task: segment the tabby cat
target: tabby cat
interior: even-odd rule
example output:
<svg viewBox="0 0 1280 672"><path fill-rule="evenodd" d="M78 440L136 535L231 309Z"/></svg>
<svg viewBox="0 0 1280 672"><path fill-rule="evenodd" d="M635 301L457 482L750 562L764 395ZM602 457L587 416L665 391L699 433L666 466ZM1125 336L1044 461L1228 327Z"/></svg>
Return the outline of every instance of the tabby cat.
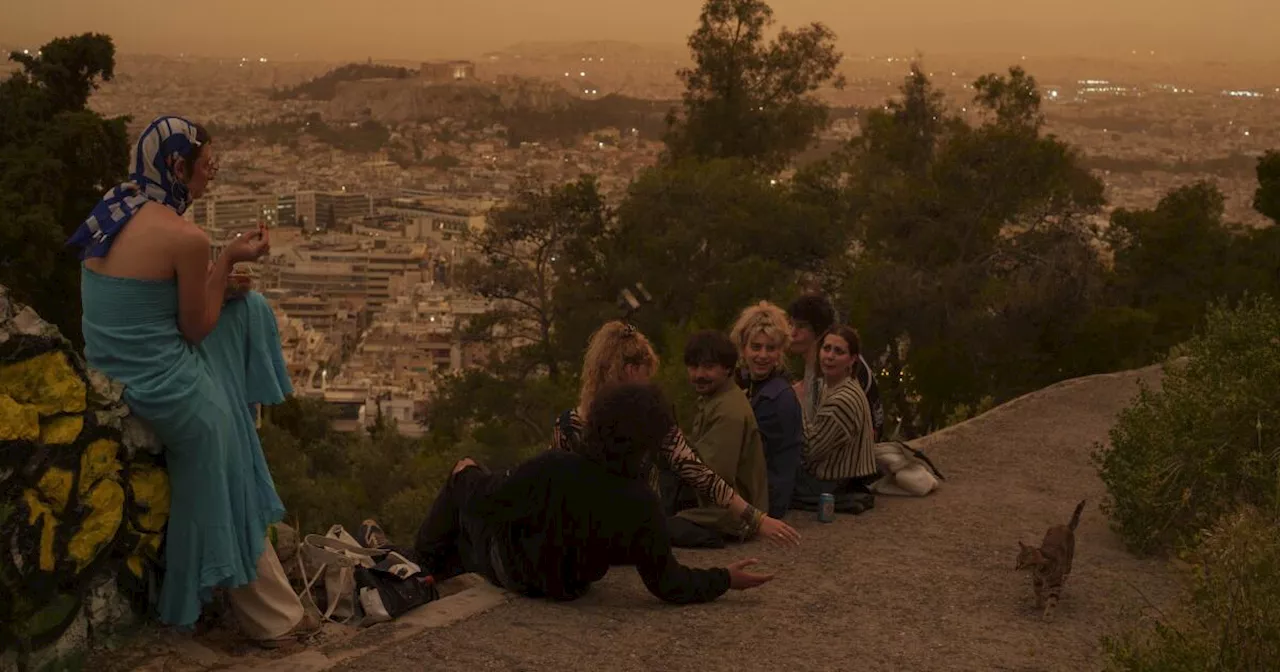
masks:
<svg viewBox="0 0 1280 672"><path fill-rule="evenodd" d="M1043 608L1043 619L1050 620L1065 581L1071 570L1075 543L1074 534L1086 502L1081 500L1067 525L1056 525L1048 529L1040 547L1028 546L1019 541L1020 550L1016 564L1016 570L1031 569L1037 608Z"/></svg>

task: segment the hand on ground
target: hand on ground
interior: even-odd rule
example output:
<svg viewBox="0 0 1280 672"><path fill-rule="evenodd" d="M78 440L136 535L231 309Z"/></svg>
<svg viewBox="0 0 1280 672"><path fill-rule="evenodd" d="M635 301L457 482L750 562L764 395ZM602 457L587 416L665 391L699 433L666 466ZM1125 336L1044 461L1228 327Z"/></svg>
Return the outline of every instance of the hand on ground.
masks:
<svg viewBox="0 0 1280 672"><path fill-rule="evenodd" d="M782 521L765 515L761 522L759 530L759 535L778 545L785 546L798 546L800 542L800 535L793 527Z"/></svg>
<svg viewBox="0 0 1280 672"><path fill-rule="evenodd" d="M746 571L746 568L758 562L754 557L731 564L726 567L730 575L730 588L734 590L745 590L757 587L772 580L775 576L771 574L759 574Z"/></svg>

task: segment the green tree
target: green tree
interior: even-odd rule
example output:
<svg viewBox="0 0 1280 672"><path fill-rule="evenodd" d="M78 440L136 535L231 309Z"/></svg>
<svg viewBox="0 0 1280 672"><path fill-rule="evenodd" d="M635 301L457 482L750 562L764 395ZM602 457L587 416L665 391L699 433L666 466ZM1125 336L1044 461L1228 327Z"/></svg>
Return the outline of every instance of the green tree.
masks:
<svg viewBox="0 0 1280 672"><path fill-rule="evenodd" d="M547 377L517 377L500 364L484 370L474 369L444 376L437 388L430 410L430 434L434 445L473 445L481 451L478 456L500 464L509 464L537 450L549 447L553 421L560 412L571 407L576 396L576 381L568 378L554 381Z"/></svg>
<svg viewBox="0 0 1280 672"><path fill-rule="evenodd" d="M781 170L795 154L808 147L827 122L828 108L815 94L823 85L843 86L843 77L836 73L842 56L835 48L835 33L819 22L794 31L782 29L772 42L765 42L765 32L773 23L773 11L764 0L706 0L700 17L699 26L688 41L695 65L677 72L685 86L682 115L670 114L665 140L671 159L743 158L767 170Z"/></svg>
<svg viewBox="0 0 1280 672"><path fill-rule="evenodd" d="M1007 75L989 74L974 82L975 102L988 112L984 121L975 127L953 113L917 65L906 77L899 98L864 116L861 135L835 156L827 169L842 175L850 244L834 249L826 268L853 323L859 327L872 360L883 354L882 386L891 415L903 418L908 434L934 427L959 406L977 407L987 395L999 400L1074 373L1069 342L1095 303L1104 273L1087 220L1102 204L1102 184L1084 169L1072 148L1041 133L1040 99L1034 79L1015 67Z"/></svg>
<svg viewBox="0 0 1280 672"><path fill-rule="evenodd" d="M1156 318L1154 336L1146 343L1152 356L1188 338L1203 316L1207 304L1220 296L1237 295L1241 290L1238 257L1241 230L1224 221L1224 197L1214 184L1199 182L1170 191L1154 209L1133 211L1120 209L1113 213L1105 237L1113 252L1115 275L1121 301L1133 307L1148 311Z"/></svg>
<svg viewBox="0 0 1280 672"><path fill-rule="evenodd" d="M635 318L644 331L658 337L668 324L682 328L694 321L713 328L726 328L740 310L753 301L775 297L794 283L799 272L815 270L839 240L840 233L821 209L798 201L789 187L750 170L742 160L722 159L707 161L690 160L651 169L634 182L618 211L617 225L604 249L613 282L603 284L608 299L620 288L641 281L654 297L653 303Z"/></svg>
<svg viewBox="0 0 1280 672"><path fill-rule="evenodd" d="M982 75L975 83L974 87L977 92L975 100L984 110L995 115L996 122L1000 125L1017 129L1040 129L1044 120L1040 108L1042 100L1036 80L1025 72L1021 67L1016 66L1010 69L1007 77L995 74Z"/></svg>
<svg viewBox="0 0 1280 672"><path fill-rule="evenodd" d="M62 244L92 209L102 193L124 179L129 150L124 118L106 119L85 107L89 97L99 81L109 81L114 75L114 46L109 36L86 34L74 37L53 39L35 55L15 53L9 57L23 67L0 85L0 282L11 289L15 300L31 305L73 342L81 343L78 258Z"/></svg>
<svg viewBox="0 0 1280 672"><path fill-rule="evenodd" d="M1258 160L1256 172L1259 185L1255 192L1253 207L1258 211L1280 225L1280 151L1271 150Z"/></svg>
<svg viewBox="0 0 1280 672"><path fill-rule="evenodd" d="M1149 553L1173 553L1196 541L1197 535L1242 504L1280 511L1280 459L1276 431L1280 424L1280 348L1275 335L1280 332L1280 307L1269 297L1259 295L1235 304L1215 303L1204 320L1202 329L1180 349L1186 360L1167 362L1160 390L1143 389L1132 405L1123 411L1111 431L1109 445L1098 445L1095 459L1109 494L1106 508L1117 531L1134 550Z"/></svg>
<svg viewBox="0 0 1280 672"><path fill-rule="evenodd" d="M491 311L468 325L469 335L495 344L495 356L512 366L520 379L539 371L558 381L566 359L565 346L571 350L579 346L568 344L562 346L555 328L557 279L561 269L570 265L565 252L587 248L604 234L611 215L591 176L566 185L526 190L518 195L510 205L491 211L485 229L468 235L469 259L460 266L459 278L463 287L494 302Z"/></svg>

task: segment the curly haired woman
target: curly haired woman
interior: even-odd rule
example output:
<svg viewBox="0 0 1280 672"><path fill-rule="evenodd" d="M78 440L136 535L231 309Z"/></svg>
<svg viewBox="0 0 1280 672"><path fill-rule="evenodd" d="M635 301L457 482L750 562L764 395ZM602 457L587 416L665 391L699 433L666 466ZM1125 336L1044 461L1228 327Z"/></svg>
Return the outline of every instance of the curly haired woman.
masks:
<svg viewBox="0 0 1280 672"><path fill-rule="evenodd" d="M579 453L588 450L582 438L589 409L596 395L606 386L618 383L647 382L658 369L659 359L648 339L633 326L619 321L611 321L602 326L590 338L584 362L578 408L563 413L556 421L552 448ZM769 516L753 507L735 492L731 486L699 459L679 429L675 427L664 442L658 458L662 464L705 498L727 508L744 521L744 539L759 535L777 543L794 545L799 543L799 534L785 522Z"/></svg>

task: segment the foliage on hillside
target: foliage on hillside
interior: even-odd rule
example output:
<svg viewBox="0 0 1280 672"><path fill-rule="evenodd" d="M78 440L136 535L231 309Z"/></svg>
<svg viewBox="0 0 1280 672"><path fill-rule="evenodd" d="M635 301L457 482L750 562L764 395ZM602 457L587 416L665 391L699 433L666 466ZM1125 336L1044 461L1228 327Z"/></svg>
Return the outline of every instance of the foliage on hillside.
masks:
<svg viewBox="0 0 1280 672"><path fill-rule="evenodd" d="M665 128L665 115L669 107L669 102L638 99L620 95L609 95L596 99L575 99L565 106L547 110L538 110L519 107L506 108L498 112L492 120L508 127L508 144L514 148L523 142L558 143L572 143L586 134L606 128L614 128L628 134L633 128L640 137L652 139L660 136Z"/></svg>
<svg viewBox="0 0 1280 672"><path fill-rule="evenodd" d="M413 438L402 435L393 424L379 419L369 433L344 433L331 430L333 411L320 400L297 397L268 410L260 434L277 489L288 510L287 520L306 533L323 533L330 525L341 524L353 531L364 518L376 517L393 540L408 546L457 459L470 456L495 469L510 467L550 445L546 438L558 397L544 389L535 394L519 393L514 396L489 372L471 372L446 383L441 404L434 409L442 418L425 437ZM499 416L480 416L461 423L458 418L470 415L447 405L478 401L483 409L503 404L507 412Z"/></svg>
<svg viewBox="0 0 1280 672"><path fill-rule="evenodd" d="M1177 352L1185 358L1168 363L1160 391L1144 389L1111 430L1110 445L1097 449L1096 460L1110 496L1106 506L1113 527L1134 550L1145 553L1179 553L1185 560L1187 590L1177 610L1105 641L1112 669L1136 672L1174 670L1257 670L1270 668L1280 657L1280 443L1280 305L1266 296L1247 300L1233 308L1221 303L1210 310L1202 330Z"/></svg>
<svg viewBox="0 0 1280 672"><path fill-rule="evenodd" d="M1257 297L1232 308L1218 304L1207 314L1203 329L1178 351L1187 359L1168 364L1160 391L1144 389L1132 406L1121 413L1110 435L1110 446L1098 447L1097 462L1110 494L1108 508L1115 528L1135 550L1149 553L1175 551L1194 542L1197 535L1243 503L1269 509L1280 505L1277 477L1280 455L1280 344L1280 307L1270 297Z"/></svg>
<svg viewBox="0 0 1280 672"><path fill-rule="evenodd" d="M78 258L62 245L108 188L124 180L129 148L124 118L107 119L87 108L88 99L100 81L110 81L114 75L114 46L110 37L95 33L51 40L35 56L14 52L9 58L22 66L0 84L0 284L10 288L14 300L33 306L74 343L81 343Z"/></svg>
<svg viewBox="0 0 1280 672"><path fill-rule="evenodd" d="M1188 568L1185 572L1186 591L1175 611L1160 616L1154 622L1103 640L1109 669L1114 672L1248 672L1273 669L1280 658L1280 510L1246 507L1226 515L1203 533L1203 542L1185 555Z"/></svg>
<svg viewBox="0 0 1280 672"><path fill-rule="evenodd" d="M357 123L327 123L317 112L304 115L289 115L269 121L235 126L208 125L207 129L212 137L224 140L252 138L267 144L276 144L295 147L301 137L308 136L342 151L357 153L373 153L385 148L391 136L391 131L384 125L374 120L367 120Z"/></svg>
<svg viewBox="0 0 1280 672"><path fill-rule="evenodd" d="M414 76L414 71L408 68L370 63L350 63L336 68L322 75L292 87L274 91L271 96L273 100L300 99L325 101L334 99L339 83L374 79L404 79Z"/></svg>

